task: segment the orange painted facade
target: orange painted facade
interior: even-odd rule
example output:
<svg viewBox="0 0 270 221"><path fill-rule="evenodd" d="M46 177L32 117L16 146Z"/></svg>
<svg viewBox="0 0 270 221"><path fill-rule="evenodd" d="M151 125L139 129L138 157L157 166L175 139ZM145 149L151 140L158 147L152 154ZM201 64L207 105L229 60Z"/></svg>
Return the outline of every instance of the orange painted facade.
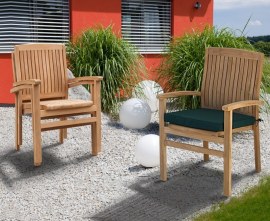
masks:
<svg viewBox="0 0 270 221"><path fill-rule="evenodd" d="M102 0L98 1L90 0L70 0L70 18L71 38L81 33L82 31L99 24L105 26L112 25L115 32L120 35L121 31L121 0ZM194 28L202 29L206 25L213 25L213 0L200 0L202 7L198 10L194 8L195 1L188 1L172 0L172 36L181 36L186 32L190 32ZM0 103L14 103L14 95L10 94L9 92L12 86L12 67L10 54L0 54ZM155 80L156 76L156 69L159 65L161 60L162 55L144 55L146 67L148 68L149 79Z"/></svg>
<svg viewBox="0 0 270 221"><path fill-rule="evenodd" d="M3 103L8 103L6 104L14 103L14 95L10 94L10 92L9 92L12 86L13 79L12 66L11 58L11 54L0 54L0 104Z"/></svg>
<svg viewBox="0 0 270 221"><path fill-rule="evenodd" d="M70 21L72 36L75 36L79 34L84 30L97 25L101 25L105 27L111 25L113 25L115 31L120 34L121 30L121 0L101 0L97 1L91 0L70 0L71 9L70 14L71 12L71 21Z"/></svg>

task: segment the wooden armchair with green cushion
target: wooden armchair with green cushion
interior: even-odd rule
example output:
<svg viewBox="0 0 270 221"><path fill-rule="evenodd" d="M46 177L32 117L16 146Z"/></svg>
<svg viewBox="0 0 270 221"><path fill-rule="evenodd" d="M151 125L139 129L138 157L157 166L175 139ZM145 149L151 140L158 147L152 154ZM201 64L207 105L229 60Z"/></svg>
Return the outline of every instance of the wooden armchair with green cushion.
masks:
<svg viewBox="0 0 270 221"><path fill-rule="evenodd" d="M213 155L224 159L224 196L231 196L232 144L232 133L249 130L253 130L254 136L255 168L257 172L261 172L259 131L259 106L264 103L259 100L263 61L264 57L262 53L253 52L239 49L225 48L206 48L204 71L202 82L201 91L183 91L166 93L158 95L159 101L160 148L160 172L161 180L167 181L167 146L188 150L204 154L204 161L209 161L209 155ZM167 99L180 96L201 96L201 108L197 109L170 112L166 112L166 107ZM204 145L202 147L185 143L178 142L167 139L167 134L170 134L202 140ZM224 145L224 150L222 151L209 148L209 142L219 143Z"/></svg>

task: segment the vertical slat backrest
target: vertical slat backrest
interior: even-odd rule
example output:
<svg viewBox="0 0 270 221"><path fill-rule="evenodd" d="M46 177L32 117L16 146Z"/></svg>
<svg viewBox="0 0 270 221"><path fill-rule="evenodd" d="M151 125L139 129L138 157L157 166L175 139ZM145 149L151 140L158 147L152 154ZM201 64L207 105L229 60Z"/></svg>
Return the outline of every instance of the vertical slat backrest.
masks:
<svg viewBox="0 0 270 221"><path fill-rule="evenodd" d="M67 96L67 76L66 55L65 46L62 44L28 44L22 45L15 46L14 52L12 56L13 64L13 76L15 82L32 79L37 79L41 80L40 95L41 99L46 99L63 98ZM22 94L22 99L27 101L30 97L29 90L25 90Z"/></svg>
<svg viewBox="0 0 270 221"><path fill-rule="evenodd" d="M260 93L260 86L261 82L263 61L264 57L262 53L248 51L240 49L226 48L207 48L206 50L204 70L201 92L201 104L202 108L221 109L223 105L238 101L249 100L255 100L259 99ZM255 107L250 107L248 108L243 108L236 111L238 112L255 116Z"/></svg>

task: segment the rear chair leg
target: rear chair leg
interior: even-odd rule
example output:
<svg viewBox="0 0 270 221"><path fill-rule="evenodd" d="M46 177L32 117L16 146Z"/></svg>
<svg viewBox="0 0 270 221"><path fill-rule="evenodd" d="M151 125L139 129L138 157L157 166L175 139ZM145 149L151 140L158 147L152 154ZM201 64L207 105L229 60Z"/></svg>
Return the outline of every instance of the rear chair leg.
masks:
<svg viewBox="0 0 270 221"><path fill-rule="evenodd" d="M209 142L207 141L203 141L203 148L208 149L209 149ZM204 162L210 161L209 160L209 154L204 154Z"/></svg>
<svg viewBox="0 0 270 221"><path fill-rule="evenodd" d="M60 129L59 132L59 141L62 145L64 143L64 139L68 138L67 137L67 128L63 128L65 129ZM59 119L61 120L59 121L63 120L66 120L68 118L64 117Z"/></svg>

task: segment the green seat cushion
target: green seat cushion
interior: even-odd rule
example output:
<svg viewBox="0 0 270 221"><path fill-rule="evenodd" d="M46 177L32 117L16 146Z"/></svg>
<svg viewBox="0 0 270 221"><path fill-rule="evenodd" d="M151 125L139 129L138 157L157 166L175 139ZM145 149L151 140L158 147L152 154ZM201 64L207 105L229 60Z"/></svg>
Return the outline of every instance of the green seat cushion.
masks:
<svg viewBox="0 0 270 221"><path fill-rule="evenodd" d="M206 109L200 108L202 109L198 109L179 111L175 112L165 113L164 118L165 122L182 126L199 129L210 131L223 131L224 129L224 112L221 110L210 109ZM252 116L250 116L238 113L233 113L233 128L237 128L255 124L256 119Z"/></svg>

